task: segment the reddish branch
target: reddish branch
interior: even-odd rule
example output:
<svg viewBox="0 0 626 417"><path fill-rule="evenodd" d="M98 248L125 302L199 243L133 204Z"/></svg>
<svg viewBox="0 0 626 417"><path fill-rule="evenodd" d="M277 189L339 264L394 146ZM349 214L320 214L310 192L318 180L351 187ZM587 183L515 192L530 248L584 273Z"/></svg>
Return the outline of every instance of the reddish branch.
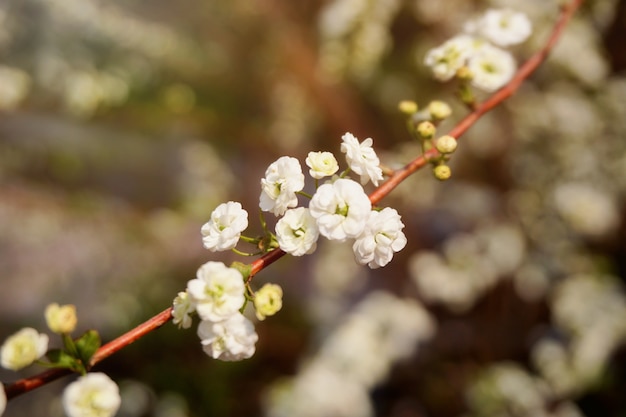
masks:
<svg viewBox="0 0 626 417"><path fill-rule="evenodd" d="M564 6L549 38L543 48L536 53L522 65L508 84L479 105L453 128L448 134L458 139L463 134L486 113L496 107L506 99L515 93L523 81L529 77L546 58L555 45L566 25L584 0L572 0L569 4ZM118 351L168 322L171 318L171 306L142 324L101 347L92 358L91 365L96 364ZM396 186L413 173L427 164L428 160L438 155L437 150L433 149L414 160L401 169L394 172L387 181L374 191L369 197L372 203L376 204L391 192ZM9 399L36 388L70 373L64 369L53 369L31 377L20 380L6 387L6 394ZM253 262L249 281L256 274L286 254L281 249L275 249L259 258Z"/></svg>

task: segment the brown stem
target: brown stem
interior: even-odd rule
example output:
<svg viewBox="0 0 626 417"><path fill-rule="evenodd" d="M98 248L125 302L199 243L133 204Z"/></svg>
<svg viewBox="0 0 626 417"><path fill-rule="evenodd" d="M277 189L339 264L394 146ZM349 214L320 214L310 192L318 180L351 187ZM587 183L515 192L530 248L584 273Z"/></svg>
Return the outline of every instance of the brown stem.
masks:
<svg viewBox="0 0 626 417"><path fill-rule="evenodd" d="M584 0L572 0L569 4L563 7L559 18L551 34L543 48L536 53L522 65L510 82L478 106L452 129L448 134L458 139L483 115L497 106L507 98L514 94L524 80L542 63L553 48L568 22ZM92 358L91 365L94 365L166 323L171 319L171 308L168 308L140 325L101 347ZM402 168L394 172L392 176L369 196L372 203L376 204L406 178L426 164L427 160L438 155L436 149L431 149ZM16 381L5 388L6 394L9 400L21 394L34 389L70 373L67 369L52 369L32 377ZM280 248L267 253L252 263L252 270L248 282L260 271L286 254Z"/></svg>

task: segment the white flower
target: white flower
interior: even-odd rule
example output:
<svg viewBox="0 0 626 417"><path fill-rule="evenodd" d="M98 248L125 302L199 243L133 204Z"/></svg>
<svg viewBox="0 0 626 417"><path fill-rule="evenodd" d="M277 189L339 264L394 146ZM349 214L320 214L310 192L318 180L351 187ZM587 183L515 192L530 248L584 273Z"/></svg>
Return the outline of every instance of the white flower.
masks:
<svg viewBox="0 0 626 417"><path fill-rule="evenodd" d="M276 223L276 235L280 248L284 251L294 256L300 256L313 253L316 249L319 232L316 221L311 215L309 209L302 207L287 210L282 218Z"/></svg>
<svg viewBox="0 0 626 417"><path fill-rule="evenodd" d="M476 87L487 92L491 92L500 88L510 81L514 74L516 69L516 63L513 57L509 52L488 44L484 44L474 52L468 61L468 67L472 75L471 83Z"/></svg>
<svg viewBox="0 0 626 417"><path fill-rule="evenodd" d="M257 319L261 321L265 319L267 316L271 316L277 313L282 307L282 302L283 290L279 285L267 283L255 293L254 304Z"/></svg>
<svg viewBox="0 0 626 417"><path fill-rule="evenodd" d="M400 216L394 208L385 208L381 211L371 211L366 227L362 234L358 236L353 245L353 249L356 261L362 265L368 264L371 269L386 266L391 260L394 253L399 251L405 247L407 240L402 230L404 227Z"/></svg>
<svg viewBox="0 0 626 417"><path fill-rule="evenodd" d="M209 261L200 267L197 273L197 278L188 282L187 287L187 292L192 301L195 305L196 311L202 320L220 321L228 318L237 312L243 305L245 298L244 293L245 289L242 274L237 270L226 266L222 263Z"/></svg>
<svg viewBox="0 0 626 417"><path fill-rule="evenodd" d="M339 179L332 183L328 183L320 186L310 201L309 208L311 215L316 219L320 233L327 238L331 240L344 241L348 238L357 237L364 229L371 210L371 203L360 184L350 179Z"/></svg>
<svg viewBox="0 0 626 417"><path fill-rule="evenodd" d="M195 307L192 302L187 292L179 292L173 303L172 318L173 316L173 324L178 325L178 327L186 329L190 327L192 323L192 319L190 314L195 311Z"/></svg>
<svg viewBox="0 0 626 417"><path fill-rule="evenodd" d="M4 413L6 406L7 401L5 389L3 384L0 384L0 416Z"/></svg>
<svg viewBox="0 0 626 417"><path fill-rule="evenodd" d="M521 43L525 41L530 35L532 31L532 25L527 16L523 13L508 9L489 9L482 17L466 25L465 30L470 33L473 33L482 37L497 45L505 47Z"/></svg>
<svg viewBox="0 0 626 417"><path fill-rule="evenodd" d="M209 355L215 359L226 361L235 361L245 359L251 357L255 352L255 344L258 340L258 336L251 321L244 317L241 313L237 313L226 320L218 322L207 321L203 321L199 324L197 332L203 346L203 350Z"/></svg>
<svg viewBox="0 0 626 417"><path fill-rule="evenodd" d="M309 152L309 153L305 161L307 166L310 168L309 172L310 176L316 179L320 179L326 177L331 176L337 172L339 168L337 160L331 152Z"/></svg>
<svg viewBox="0 0 626 417"><path fill-rule="evenodd" d="M118 386L105 373L88 373L67 386L64 391L62 400L65 413L70 417L111 417L115 415L121 404L121 399Z"/></svg>
<svg viewBox="0 0 626 417"><path fill-rule="evenodd" d="M229 250L235 247L240 237L242 231L246 229L248 225L248 213L244 210L239 202L228 201L230 202L220 204L212 213L210 221L204 224L201 229L203 244L205 248L214 251L222 251Z"/></svg>
<svg viewBox="0 0 626 417"><path fill-rule="evenodd" d="M459 35L447 41L440 46L432 49L427 52L424 61L425 65L432 69L434 77L441 81L446 81L454 77L458 69L465 65L466 61L472 53L475 47L475 39L467 35Z"/></svg>
<svg viewBox="0 0 626 417"><path fill-rule="evenodd" d="M47 351L49 337L45 334L39 334L35 329L27 327L8 337L4 343L0 348L0 363L5 369L18 370L30 365L35 361L42 357Z"/></svg>
<svg viewBox="0 0 626 417"><path fill-rule="evenodd" d="M367 138L361 143L351 133L347 133L342 136L341 152L345 153L347 162L351 170L360 176L361 184L364 185L371 180L373 184L377 186L379 181L383 179L382 171L379 159L372 147L373 141L371 138Z"/></svg>
<svg viewBox="0 0 626 417"><path fill-rule="evenodd" d="M292 157L283 156L269 166L265 173L265 177L261 181L262 191L260 197L260 208L264 211L270 211L276 215L283 215L288 208L297 206L298 202L297 197L295 193L302 190L304 186L304 176L299 161Z"/></svg>

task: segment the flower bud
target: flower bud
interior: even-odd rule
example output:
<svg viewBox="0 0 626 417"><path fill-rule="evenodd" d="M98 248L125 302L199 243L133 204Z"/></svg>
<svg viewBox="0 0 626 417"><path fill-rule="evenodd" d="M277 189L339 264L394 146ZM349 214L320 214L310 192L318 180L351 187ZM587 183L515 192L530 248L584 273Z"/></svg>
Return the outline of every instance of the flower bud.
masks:
<svg viewBox="0 0 626 417"><path fill-rule="evenodd" d="M403 100L399 102L398 107L399 111L410 116L418 111L418 106L416 102L409 100Z"/></svg>
<svg viewBox="0 0 626 417"><path fill-rule="evenodd" d="M442 120L450 116L452 112L450 106L446 103L442 101L431 101L428 106L428 110L431 116L435 120Z"/></svg>
<svg viewBox="0 0 626 417"><path fill-rule="evenodd" d="M474 75L468 66L463 66L457 70L456 75L457 78L463 81L470 81L473 79Z"/></svg>
<svg viewBox="0 0 626 417"><path fill-rule="evenodd" d="M444 181L450 178L451 174L451 171L448 165L437 165L433 170L434 175L438 180L443 181Z"/></svg>
<svg viewBox="0 0 626 417"><path fill-rule="evenodd" d="M44 313L47 324L51 331L58 334L67 333L71 333L75 328L77 323L76 308L74 305L66 305L60 306L56 303L49 304Z"/></svg>
<svg viewBox="0 0 626 417"><path fill-rule="evenodd" d="M438 151L443 154L448 154L452 153L456 150L457 146L457 142L455 138L449 135L445 135L439 138L438 138L435 145L437 150Z"/></svg>
<svg viewBox="0 0 626 417"><path fill-rule="evenodd" d="M436 128L434 124L428 121L424 121L419 123L416 130L418 134L421 138L428 139L432 138L436 132Z"/></svg>
<svg viewBox="0 0 626 417"><path fill-rule="evenodd" d="M271 316L277 313L282 307L282 300L283 292L281 286L274 284L266 284L255 293L254 304L256 311L256 316L260 321L264 320L267 316Z"/></svg>

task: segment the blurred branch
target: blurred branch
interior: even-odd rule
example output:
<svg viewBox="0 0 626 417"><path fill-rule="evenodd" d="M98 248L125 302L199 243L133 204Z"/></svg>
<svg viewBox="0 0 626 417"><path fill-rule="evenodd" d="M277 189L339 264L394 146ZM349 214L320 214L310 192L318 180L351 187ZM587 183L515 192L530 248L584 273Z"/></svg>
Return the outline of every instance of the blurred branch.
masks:
<svg viewBox="0 0 626 417"><path fill-rule="evenodd" d="M457 139L461 136L486 113L496 107L515 93L523 81L529 77L547 57L562 34L566 25L584 0L573 0L563 7L560 16L543 48L536 53L522 65L513 78L507 85L480 104L448 133ZM171 319L171 307L100 348L92 359L92 366L96 364L166 323ZM373 204L377 203L390 193L394 188L410 175L427 164L428 160L438 155L437 150L433 149L414 160L401 169L394 172L392 176L369 196ZM6 387L7 398L10 399L68 374L68 370L60 369L53 369L32 377L20 380ZM283 256L286 253L279 249L275 249L259 258L252 263L252 270L249 280L256 274ZM334 97L328 102L341 103L342 97ZM347 115L348 119L340 118L335 121L343 123L353 118ZM322 99L326 100L330 97L324 93ZM266 12L274 8L266 5Z"/></svg>

